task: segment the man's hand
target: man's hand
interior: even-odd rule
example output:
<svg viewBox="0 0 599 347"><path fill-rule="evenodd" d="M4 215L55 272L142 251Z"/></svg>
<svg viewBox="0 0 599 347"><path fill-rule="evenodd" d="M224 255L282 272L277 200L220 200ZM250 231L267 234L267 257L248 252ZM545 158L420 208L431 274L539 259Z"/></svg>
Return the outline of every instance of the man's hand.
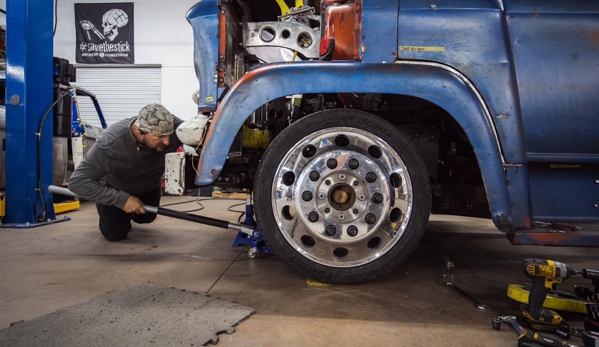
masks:
<svg viewBox="0 0 599 347"><path fill-rule="evenodd" d="M146 211L143 206L143 202L138 198L130 195L127 200L123 208L123 210L127 213L144 214L147 212Z"/></svg>

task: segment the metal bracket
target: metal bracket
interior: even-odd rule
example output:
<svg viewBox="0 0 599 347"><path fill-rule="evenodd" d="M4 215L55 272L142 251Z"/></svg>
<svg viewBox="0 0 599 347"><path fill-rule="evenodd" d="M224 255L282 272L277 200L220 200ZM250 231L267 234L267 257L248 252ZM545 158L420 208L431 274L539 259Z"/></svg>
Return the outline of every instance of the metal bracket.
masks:
<svg viewBox="0 0 599 347"><path fill-rule="evenodd" d="M320 28L311 28L310 26L296 22L252 22L243 24L243 37L244 47L276 47L287 48L297 52L308 58L313 58L315 59L319 57L320 34Z"/></svg>
<svg viewBox="0 0 599 347"><path fill-rule="evenodd" d="M314 7L302 7L304 8L295 9L297 8L292 8L290 13L282 15L279 15L278 18L280 20L288 20L293 17L301 15L306 14L309 16L314 15L315 11Z"/></svg>

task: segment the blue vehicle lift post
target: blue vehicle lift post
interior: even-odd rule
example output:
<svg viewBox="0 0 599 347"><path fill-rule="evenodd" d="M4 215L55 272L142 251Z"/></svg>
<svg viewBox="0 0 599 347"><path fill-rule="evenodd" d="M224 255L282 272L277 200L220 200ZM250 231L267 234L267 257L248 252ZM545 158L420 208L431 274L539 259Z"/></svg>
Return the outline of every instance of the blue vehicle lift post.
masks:
<svg viewBox="0 0 599 347"><path fill-rule="evenodd" d="M53 115L51 110L47 117L40 133L39 129L44 115L53 103L53 15L53 2L49 0L7 0L7 34L6 95L7 99L6 112L6 226L19 227L30 227L42 225L56 219L54 211L52 195L46 190L52 182L53 134ZM38 155L40 159L40 169L38 178ZM41 141L40 150L38 154L38 137Z"/></svg>

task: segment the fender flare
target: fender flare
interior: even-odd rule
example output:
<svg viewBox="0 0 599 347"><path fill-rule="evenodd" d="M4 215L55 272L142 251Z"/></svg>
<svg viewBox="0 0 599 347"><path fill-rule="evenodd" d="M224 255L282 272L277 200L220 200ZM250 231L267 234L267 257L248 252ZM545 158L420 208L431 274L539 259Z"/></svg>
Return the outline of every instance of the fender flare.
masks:
<svg viewBox="0 0 599 347"><path fill-rule="evenodd" d="M216 112L206 137L200 158L195 184L200 186L212 184L222 170L234 137L246 119L252 112L265 103L287 95L313 93L374 93L399 94L421 98L437 105L453 116L466 133L472 145L478 161L487 193L492 217L497 227L506 233L513 227L507 186L504 169L504 161L498 136L490 113L483 99L471 82L455 69L438 63L411 61L400 61L394 64L364 64L356 62L329 62L311 61L306 62L280 63L265 65L248 72L227 93Z"/></svg>

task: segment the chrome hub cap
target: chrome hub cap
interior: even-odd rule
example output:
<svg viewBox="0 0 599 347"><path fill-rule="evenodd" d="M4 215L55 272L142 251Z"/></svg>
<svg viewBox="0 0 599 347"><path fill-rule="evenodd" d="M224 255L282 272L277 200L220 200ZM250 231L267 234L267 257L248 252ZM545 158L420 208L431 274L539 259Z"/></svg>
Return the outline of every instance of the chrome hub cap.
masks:
<svg viewBox="0 0 599 347"><path fill-rule="evenodd" d="M412 187L409 175L402 159L389 144L373 134L359 129L342 127L322 130L306 137L290 149L277 168L273 185L273 212L280 230L289 244L304 256L320 264L335 267L352 267L367 264L379 258L390 250L401 238L410 218L412 207Z"/></svg>

